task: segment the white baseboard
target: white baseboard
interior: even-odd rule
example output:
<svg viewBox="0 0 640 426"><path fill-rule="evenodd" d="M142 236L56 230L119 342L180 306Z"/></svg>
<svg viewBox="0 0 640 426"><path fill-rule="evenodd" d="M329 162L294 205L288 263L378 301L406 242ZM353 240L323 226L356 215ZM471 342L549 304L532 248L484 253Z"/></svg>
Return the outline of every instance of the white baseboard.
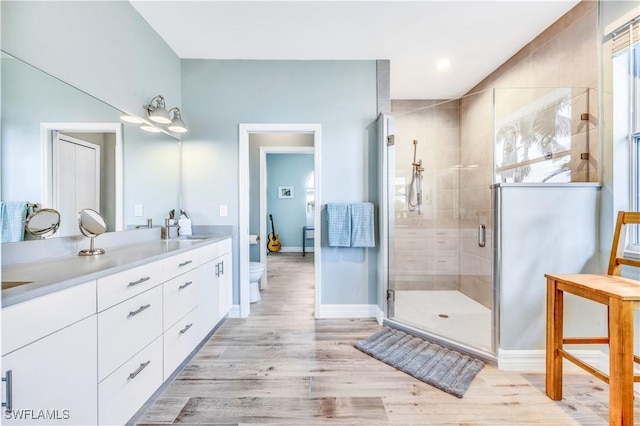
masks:
<svg viewBox="0 0 640 426"><path fill-rule="evenodd" d="M316 316L318 318L378 318L379 307L374 304L369 305L365 304L321 304Z"/></svg>
<svg viewBox="0 0 640 426"><path fill-rule="evenodd" d="M499 349L498 354L498 369L506 371L545 371L546 357L546 350L507 350ZM576 350L570 352L583 361L600 370L604 370L602 364L603 357L606 358L602 351L594 350ZM564 371L582 371L582 369L569 361L564 360L563 367Z"/></svg>
<svg viewBox="0 0 640 426"><path fill-rule="evenodd" d="M229 312L228 317L229 318L240 318L240 306L238 305L233 305Z"/></svg>
<svg viewBox="0 0 640 426"><path fill-rule="evenodd" d="M383 325L384 317L384 312L383 310L378 307L380 306L375 305L376 307L376 314L375 316L377 321L379 325Z"/></svg>

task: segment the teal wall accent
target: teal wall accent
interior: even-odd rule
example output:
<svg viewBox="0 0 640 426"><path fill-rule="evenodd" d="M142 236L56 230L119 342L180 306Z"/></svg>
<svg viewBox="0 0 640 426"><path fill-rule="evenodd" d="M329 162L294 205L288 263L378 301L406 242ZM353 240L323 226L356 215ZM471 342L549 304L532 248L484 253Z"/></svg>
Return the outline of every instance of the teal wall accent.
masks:
<svg viewBox="0 0 640 426"><path fill-rule="evenodd" d="M182 60L183 96L183 111L191 130L183 139L183 159L184 205L195 224L227 225L238 226L238 124L243 123L317 123L321 125L321 179L323 202L359 202L368 199L368 177L365 170L368 161L367 126L376 119L376 61L294 61L206 60ZM369 262L374 262L365 249L327 247L323 241L321 270L322 278L321 304L363 304L376 303L376 294L369 287ZM235 261L234 282L234 303L239 303L239 269ZM229 216L218 217L220 204L228 205ZM234 257L239 258L239 250L234 247Z"/></svg>
<svg viewBox="0 0 640 426"><path fill-rule="evenodd" d="M154 96L160 94L166 98L168 107L181 105L181 60L127 1L1 1L1 49L119 109L133 114L142 115L144 105Z"/></svg>
<svg viewBox="0 0 640 426"><path fill-rule="evenodd" d="M306 193L305 186L307 178L314 171L314 156L310 154L267 154L267 230L271 232L271 224L268 218L269 213L273 215L276 232L283 247L302 247L302 228L306 223ZM279 186L292 186L294 191L294 198L278 198L278 190ZM309 243L313 244L311 239Z"/></svg>

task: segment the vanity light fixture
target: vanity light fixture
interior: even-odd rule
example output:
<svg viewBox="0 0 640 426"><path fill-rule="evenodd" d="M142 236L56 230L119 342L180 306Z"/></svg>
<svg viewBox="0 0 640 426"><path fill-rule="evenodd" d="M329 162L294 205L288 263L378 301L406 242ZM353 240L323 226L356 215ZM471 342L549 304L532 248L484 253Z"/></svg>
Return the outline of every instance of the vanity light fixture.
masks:
<svg viewBox="0 0 640 426"><path fill-rule="evenodd" d="M188 131L187 127L181 116L181 112L179 108L175 107L169 110L169 114L171 118L171 121L168 127L168 130L178 133L184 133Z"/></svg>
<svg viewBox="0 0 640 426"><path fill-rule="evenodd" d="M141 129L149 132L158 133L162 130L154 126L148 125L144 125L140 126Z"/></svg>
<svg viewBox="0 0 640 426"><path fill-rule="evenodd" d="M136 116L124 113L123 113L120 118L123 121L130 123L138 124L143 123L143 120L140 118Z"/></svg>
<svg viewBox="0 0 640 426"><path fill-rule="evenodd" d="M146 109L149 119L157 123L166 124L170 123L171 119L169 118L169 114L166 109L165 103L165 99L161 95L157 95L148 104L143 106ZM155 102L155 105L152 104Z"/></svg>

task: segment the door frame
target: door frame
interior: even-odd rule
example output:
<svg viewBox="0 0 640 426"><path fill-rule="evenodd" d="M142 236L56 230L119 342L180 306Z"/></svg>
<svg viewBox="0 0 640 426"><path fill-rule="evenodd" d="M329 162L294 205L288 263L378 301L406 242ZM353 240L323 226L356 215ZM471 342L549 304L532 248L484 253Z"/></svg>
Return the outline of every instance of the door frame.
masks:
<svg viewBox="0 0 640 426"><path fill-rule="evenodd" d="M75 123L53 122L44 122L40 124L41 154L42 161L41 166L42 174L41 179L42 183L41 187L42 189L41 199L43 204L42 207L51 207L53 202L52 174L53 172L52 164L54 131L66 133L66 132L103 133L111 133L115 135L115 231L120 231L124 230L124 205L123 148L123 136L121 123Z"/></svg>
<svg viewBox="0 0 640 426"><path fill-rule="evenodd" d="M266 221L267 215L267 154L301 154L314 155L315 151L314 147L288 146L284 146L272 147L267 146L259 148L260 154L260 210L259 214L260 220L260 237L259 241L260 251L260 262L266 264L267 260L267 241L264 237L268 234ZM261 288L264 289L268 287L267 274L264 274L261 280Z"/></svg>
<svg viewBox="0 0 640 426"><path fill-rule="evenodd" d="M240 304L240 318L246 318L250 315L249 266L249 205L249 136L253 133L300 133L313 134L314 142L313 150L314 158L316 208L314 214L314 253L315 291L314 316L317 317L319 312L321 289L321 223L320 219L321 205L321 124L265 123L239 123L239 130L239 276Z"/></svg>

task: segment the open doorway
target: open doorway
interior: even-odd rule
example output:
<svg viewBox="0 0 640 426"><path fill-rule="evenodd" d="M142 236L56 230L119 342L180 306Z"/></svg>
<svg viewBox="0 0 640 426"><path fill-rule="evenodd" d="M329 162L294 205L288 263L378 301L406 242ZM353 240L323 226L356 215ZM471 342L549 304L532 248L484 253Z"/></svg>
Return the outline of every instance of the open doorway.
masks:
<svg viewBox="0 0 640 426"><path fill-rule="evenodd" d="M320 284L320 231L319 211L314 206L320 205L319 164L320 125L312 124L240 124L240 131L240 221L239 226L240 242L240 317L247 317L251 310L249 283L250 261L256 261L268 265L268 235L272 230L269 214L273 215L276 233L284 232L280 250L273 252L273 260L279 255L293 256L312 261L315 286L315 313L319 304ZM269 288L266 272L260 282L263 289ZM314 184L309 188L309 176ZM274 180L269 184L270 176Z"/></svg>
<svg viewBox="0 0 640 426"><path fill-rule="evenodd" d="M303 256L314 251L313 245L315 218L315 183L313 137L308 134L255 134L250 136L250 144L258 144L260 153L259 182L259 209L254 209L255 205L250 205L250 235L261 235L256 248L252 246L251 260L267 265L271 254L297 253ZM274 139L289 145L286 146L265 146L264 143ZM268 274L264 274L261 284L262 289L268 288ZM277 235L277 244L273 244L273 239ZM303 144L303 146L293 146L292 143ZM309 187L309 177L313 178ZM259 253L255 253L255 248L259 249Z"/></svg>

